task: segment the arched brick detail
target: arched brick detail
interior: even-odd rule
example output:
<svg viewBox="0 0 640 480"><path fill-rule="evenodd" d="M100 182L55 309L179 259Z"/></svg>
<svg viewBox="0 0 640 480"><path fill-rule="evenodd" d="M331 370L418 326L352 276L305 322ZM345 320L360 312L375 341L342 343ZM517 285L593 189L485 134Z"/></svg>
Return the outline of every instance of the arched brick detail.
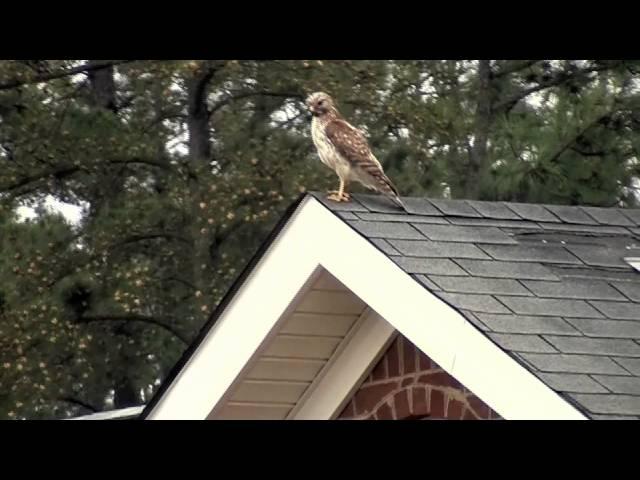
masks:
<svg viewBox="0 0 640 480"><path fill-rule="evenodd" d="M355 393L338 418L343 419L355 419L396 420L421 418L458 420L499 419L500 417L476 396L443 370L402 335L398 335L384 355Z"/></svg>

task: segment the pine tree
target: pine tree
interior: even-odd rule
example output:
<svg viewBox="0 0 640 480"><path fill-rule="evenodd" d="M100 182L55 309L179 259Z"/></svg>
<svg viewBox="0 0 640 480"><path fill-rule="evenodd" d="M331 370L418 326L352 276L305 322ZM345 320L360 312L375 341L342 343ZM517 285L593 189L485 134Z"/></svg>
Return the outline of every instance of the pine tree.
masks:
<svg viewBox="0 0 640 480"><path fill-rule="evenodd" d="M332 93L346 117L366 133L378 157L403 194L597 205L636 204L632 180L638 176L638 62L512 60L506 61L60 61L0 61L0 418L54 418L144 403L211 315L221 298L288 205L303 191L335 188L335 175L318 162L310 138L304 96L319 89ZM79 223L72 223L46 206L52 198L76 206L82 213ZM34 218L25 222L17 216L18 207L35 207Z"/></svg>

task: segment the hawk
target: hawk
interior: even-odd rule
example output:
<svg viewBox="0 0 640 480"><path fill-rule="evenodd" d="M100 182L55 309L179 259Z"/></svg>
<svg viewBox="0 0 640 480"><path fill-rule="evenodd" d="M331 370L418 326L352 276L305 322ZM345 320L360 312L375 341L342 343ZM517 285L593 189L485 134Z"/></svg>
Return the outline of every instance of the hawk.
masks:
<svg viewBox="0 0 640 480"><path fill-rule="evenodd" d="M321 161L338 175L340 181L339 190L328 192L328 199L339 202L348 201L352 197L344 190L351 181L357 181L369 189L385 195L402 208L406 210L401 200L397 189L385 174L382 166L371 150L362 131L354 127L341 116L331 96L323 92L316 92L307 97L306 104L313 117L311 125L312 138Z"/></svg>

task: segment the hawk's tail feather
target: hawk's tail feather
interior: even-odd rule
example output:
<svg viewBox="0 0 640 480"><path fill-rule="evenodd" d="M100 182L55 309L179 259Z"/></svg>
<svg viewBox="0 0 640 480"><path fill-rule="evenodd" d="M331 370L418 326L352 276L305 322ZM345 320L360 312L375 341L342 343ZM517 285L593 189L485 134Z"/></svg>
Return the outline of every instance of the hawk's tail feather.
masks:
<svg viewBox="0 0 640 480"><path fill-rule="evenodd" d="M406 207L400 198L399 192L387 176L383 174L382 179L382 193L386 194L394 203L408 213Z"/></svg>
<svg viewBox="0 0 640 480"><path fill-rule="evenodd" d="M406 208L406 207L398 195L394 195L389 197L392 201L406 212L409 213Z"/></svg>

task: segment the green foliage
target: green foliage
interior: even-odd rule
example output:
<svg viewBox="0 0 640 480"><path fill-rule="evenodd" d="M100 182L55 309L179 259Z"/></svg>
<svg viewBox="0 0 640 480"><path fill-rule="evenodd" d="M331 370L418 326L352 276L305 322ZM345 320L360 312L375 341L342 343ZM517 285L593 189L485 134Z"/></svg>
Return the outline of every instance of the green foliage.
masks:
<svg viewBox="0 0 640 480"><path fill-rule="evenodd" d="M337 178L318 161L309 136L309 120L303 101L307 94L320 89L333 94L346 118L366 132L374 150L403 195L451 196L572 204L635 206L631 180L638 176L639 119L636 62L492 61L487 86L481 82L475 61L308 61L111 61L115 66L49 79L46 75L85 65L83 61L0 61L0 418L54 418L144 402L190 342L284 210L303 191L336 188ZM74 225L43 206L50 197L83 208L82 220ZM484 125L489 129L482 159L470 155ZM15 213L19 206L35 207L35 219L24 222ZM189 148L199 141L210 148L207 158L198 158ZM207 107L206 129L197 131L197 107ZM491 106L484 114L477 108L483 99ZM481 186L476 194L468 190L469 183ZM197 88L207 93L198 104Z"/></svg>

